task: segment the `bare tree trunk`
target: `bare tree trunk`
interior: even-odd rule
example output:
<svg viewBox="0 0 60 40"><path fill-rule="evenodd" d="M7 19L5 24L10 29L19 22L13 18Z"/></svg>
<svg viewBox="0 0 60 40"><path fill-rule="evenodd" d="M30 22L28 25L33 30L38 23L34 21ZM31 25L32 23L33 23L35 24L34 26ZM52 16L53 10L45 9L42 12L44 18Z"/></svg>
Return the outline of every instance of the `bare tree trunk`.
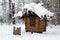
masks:
<svg viewBox="0 0 60 40"><path fill-rule="evenodd" d="M12 0L9 0L9 15L8 20L9 18L9 23L11 23L12 17L12 12L11 8L12 10L12 5L11 4Z"/></svg>
<svg viewBox="0 0 60 40"><path fill-rule="evenodd" d="M15 12L15 3L12 3L12 18L14 16ZM15 24L15 18L13 18L13 24Z"/></svg>

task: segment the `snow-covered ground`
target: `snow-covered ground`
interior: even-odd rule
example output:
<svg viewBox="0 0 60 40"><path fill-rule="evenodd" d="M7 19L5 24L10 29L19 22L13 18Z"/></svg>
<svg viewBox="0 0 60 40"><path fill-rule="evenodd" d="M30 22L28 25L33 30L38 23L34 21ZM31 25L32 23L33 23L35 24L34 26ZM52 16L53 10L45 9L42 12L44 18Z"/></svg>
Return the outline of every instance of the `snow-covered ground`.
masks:
<svg viewBox="0 0 60 40"><path fill-rule="evenodd" d="M52 28L51 29L48 25L46 32L42 33L43 34L38 33L34 33L32 34L29 32L25 32L25 28L24 24L19 24L15 26L17 27L21 27L21 35L13 35L13 26L15 25L10 24L12 25L5 24L1 25L0 23L0 40L60 40L60 26L56 26L52 25L50 25L54 27Z"/></svg>

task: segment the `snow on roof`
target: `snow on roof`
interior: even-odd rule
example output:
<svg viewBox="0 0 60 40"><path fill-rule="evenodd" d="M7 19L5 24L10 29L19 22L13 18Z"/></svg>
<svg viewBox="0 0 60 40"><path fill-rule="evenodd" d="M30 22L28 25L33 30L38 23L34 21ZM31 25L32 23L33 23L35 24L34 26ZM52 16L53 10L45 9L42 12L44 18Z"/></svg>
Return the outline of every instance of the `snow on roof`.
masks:
<svg viewBox="0 0 60 40"><path fill-rule="evenodd" d="M30 10L34 11L32 7L36 5L35 3L31 3L29 4L25 4L23 8L23 9L27 8L27 10Z"/></svg>
<svg viewBox="0 0 60 40"><path fill-rule="evenodd" d="M37 3L39 4L33 3L29 3L31 4L25 4L23 8L23 11L25 9L30 10L36 13L39 17L43 16L44 18L44 15L51 16L53 16L55 14L49 11L41 5L43 5L43 3ZM23 14L22 11L19 11L18 13L13 16L15 17L20 16L20 18Z"/></svg>
<svg viewBox="0 0 60 40"><path fill-rule="evenodd" d="M30 10L34 12L40 17L45 15L49 16L53 16L54 13L53 13L49 11L41 5L43 5L43 3L37 3L39 4L33 3L31 3L29 4L24 5L23 9L26 8L28 9L26 10Z"/></svg>

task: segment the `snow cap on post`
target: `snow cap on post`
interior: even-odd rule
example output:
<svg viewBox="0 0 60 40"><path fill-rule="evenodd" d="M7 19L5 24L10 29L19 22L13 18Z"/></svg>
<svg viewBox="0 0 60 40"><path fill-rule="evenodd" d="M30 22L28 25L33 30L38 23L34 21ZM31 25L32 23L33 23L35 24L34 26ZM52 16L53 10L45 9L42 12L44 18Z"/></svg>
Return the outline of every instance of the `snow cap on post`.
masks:
<svg viewBox="0 0 60 40"><path fill-rule="evenodd" d="M22 17L23 14L22 11L20 11L16 14L14 14L14 16L15 18L19 16Z"/></svg>

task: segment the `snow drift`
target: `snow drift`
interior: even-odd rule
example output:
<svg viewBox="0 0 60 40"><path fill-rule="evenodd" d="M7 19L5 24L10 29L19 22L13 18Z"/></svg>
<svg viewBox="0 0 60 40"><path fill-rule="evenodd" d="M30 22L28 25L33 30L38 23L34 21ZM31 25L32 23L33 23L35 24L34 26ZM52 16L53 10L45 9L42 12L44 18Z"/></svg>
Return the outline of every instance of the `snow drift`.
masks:
<svg viewBox="0 0 60 40"><path fill-rule="evenodd" d="M23 14L22 11L20 11L16 14L14 14L14 17L20 16L20 18Z"/></svg>

